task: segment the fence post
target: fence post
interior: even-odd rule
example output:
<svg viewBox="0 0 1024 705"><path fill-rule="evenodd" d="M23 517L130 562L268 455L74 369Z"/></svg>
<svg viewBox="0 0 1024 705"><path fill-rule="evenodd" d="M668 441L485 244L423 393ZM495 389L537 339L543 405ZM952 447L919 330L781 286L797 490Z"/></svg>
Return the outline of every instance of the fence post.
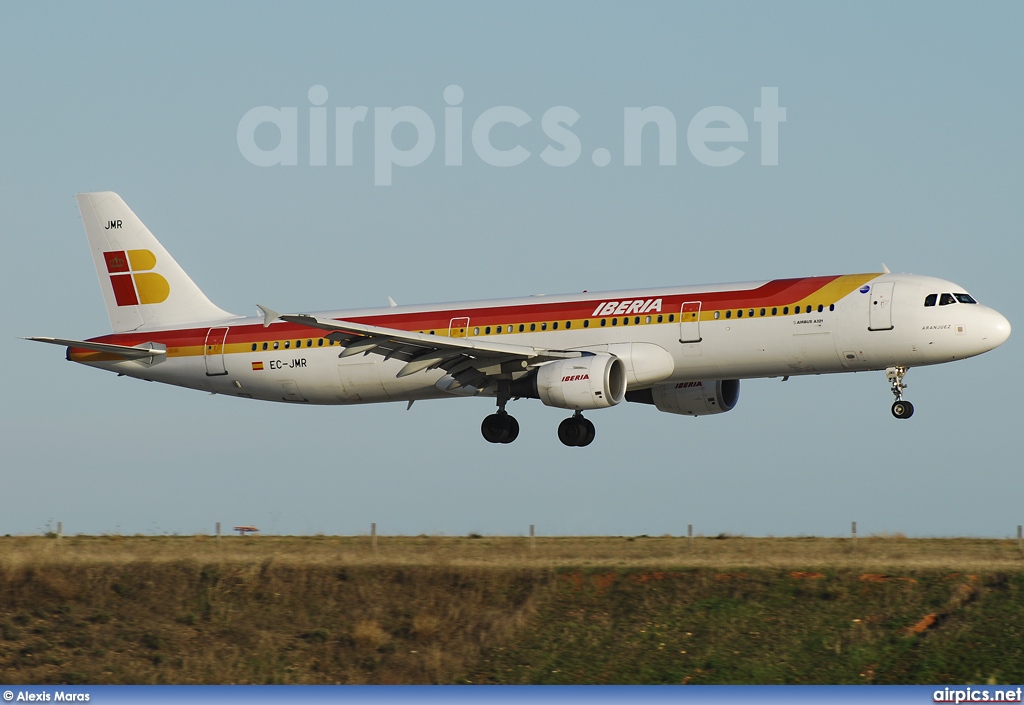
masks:
<svg viewBox="0 0 1024 705"><path fill-rule="evenodd" d="M688 543L689 549L693 549L693 525L688 523Z"/></svg>
<svg viewBox="0 0 1024 705"><path fill-rule="evenodd" d="M530 544L531 550L535 549L535 525L531 524L530 527Z"/></svg>
<svg viewBox="0 0 1024 705"><path fill-rule="evenodd" d="M857 537L857 521L852 521L851 524L851 529L852 545L854 550L856 549Z"/></svg>
<svg viewBox="0 0 1024 705"><path fill-rule="evenodd" d="M377 526L374 521L371 525L371 548L375 553L377 549Z"/></svg>
<svg viewBox="0 0 1024 705"><path fill-rule="evenodd" d="M1024 533L1022 533L1022 529L1024 529L1021 525L1017 525L1017 529L1018 547L1020 553L1024 554Z"/></svg>
<svg viewBox="0 0 1024 705"><path fill-rule="evenodd" d="M217 521L219 522L216 522L216 537L218 541L221 539L221 533L222 535L221 526L221 522Z"/></svg>
<svg viewBox="0 0 1024 705"><path fill-rule="evenodd" d="M59 542L62 539L63 535L63 526L62 522L58 521L57 524L57 538Z"/></svg>

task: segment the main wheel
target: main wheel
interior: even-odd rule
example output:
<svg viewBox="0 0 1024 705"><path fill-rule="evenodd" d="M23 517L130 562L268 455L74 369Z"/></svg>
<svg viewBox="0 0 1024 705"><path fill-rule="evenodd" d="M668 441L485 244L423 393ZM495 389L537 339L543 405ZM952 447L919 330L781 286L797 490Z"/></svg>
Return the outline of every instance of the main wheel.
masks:
<svg viewBox="0 0 1024 705"><path fill-rule="evenodd" d="M582 447L587 446L592 443L596 435L596 429L593 423L588 419L583 419L586 432L585 436L578 446Z"/></svg>
<svg viewBox="0 0 1024 705"><path fill-rule="evenodd" d="M914 414L914 408L911 402L901 400L894 402L891 408L891 411L894 417L901 419L908 419Z"/></svg>
<svg viewBox="0 0 1024 705"><path fill-rule="evenodd" d="M558 430L558 438L565 446L579 446L584 445L587 437L587 420L581 417L575 416L563 420L559 425Z"/></svg>
<svg viewBox="0 0 1024 705"><path fill-rule="evenodd" d="M508 429L508 436L500 443L509 444L516 440L520 431L519 423L513 416L507 415Z"/></svg>
<svg viewBox="0 0 1024 705"><path fill-rule="evenodd" d="M481 432L485 440L491 443L502 443L511 442L508 440L512 429L508 414L497 413L486 416L481 425ZM518 424L515 424L516 434L518 434Z"/></svg>

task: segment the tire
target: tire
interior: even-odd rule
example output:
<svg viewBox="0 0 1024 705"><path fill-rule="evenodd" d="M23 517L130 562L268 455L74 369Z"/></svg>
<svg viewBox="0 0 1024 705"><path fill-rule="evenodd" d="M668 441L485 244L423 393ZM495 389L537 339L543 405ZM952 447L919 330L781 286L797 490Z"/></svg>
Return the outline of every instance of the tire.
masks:
<svg viewBox="0 0 1024 705"><path fill-rule="evenodd" d="M585 434L583 440L577 445L580 447L584 447L590 445L596 437L596 429L593 423L588 419L583 419L585 428Z"/></svg>
<svg viewBox="0 0 1024 705"><path fill-rule="evenodd" d="M484 419L481 425L481 432L485 440L491 443L504 443L509 436L510 432L510 425L507 419L510 418L507 414L491 414Z"/></svg>
<svg viewBox="0 0 1024 705"><path fill-rule="evenodd" d="M584 425L578 422L577 417L570 417L562 421L558 427L558 438L564 445L572 447L580 445L580 442L586 438L586 429Z"/></svg>
<svg viewBox="0 0 1024 705"><path fill-rule="evenodd" d="M901 419L908 419L914 414L914 406L909 401L897 401L892 404L891 411L894 417Z"/></svg>
<svg viewBox="0 0 1024 705"><path fill-rule="evenodd" d="M518 421L511 415L507 416L508 433L506 438L499 442L506 444L511 443L517 439L520 431L520 427Z"/></svg>

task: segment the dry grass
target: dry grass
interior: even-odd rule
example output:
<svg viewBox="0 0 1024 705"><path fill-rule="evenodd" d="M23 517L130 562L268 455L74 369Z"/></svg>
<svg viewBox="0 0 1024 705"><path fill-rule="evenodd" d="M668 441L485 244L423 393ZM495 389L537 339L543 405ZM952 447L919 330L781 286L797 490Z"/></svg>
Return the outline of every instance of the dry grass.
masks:
<svg viewBox="0 0 1024 705"><path fill-rule="evenodd" d="M663 619L644 615L655 607L668 618L681 608L698 610L674 619L685 633L707 610L735 603L723 624L733 625L792 609L792 660L801 664L809 613L824 625L838 606L867 614L878 605L846 605L846 600L869 600L876 590L895 605L888 634L934 634L938 625L958 625L962 614L981 607L1003 611L978 623L1018 620L1018 602L1007 575L1021 575L1024 564L1014 541L973 539L910 539L900 536L863 538L856 545L841 539L695 538L647 537L464 537L378 537L375 551L368 537L81 537L0 537L0 681L39 683L439 683L459 681L516 644L539 660L566 648L579 601L592 593L598 618L607 621L609 604L622 613L617 619ZM581 682L672 682L675 664L663 671L588 675L580 664ZM607 632L594 635L611 663L618 651L616 626L609 621ZM540 669L501 682L541 682L556 671ZM775 682L755 669L747 682ZM712 678L731 683L723 664ZM949 653L977 653L956 642ZM505 671L487 666L492 678L505 679ZM711 632L726 628L711 620ZM979 598L984 590L1000 600ZM605 622L587 620L589 630Z"/></svg>
<svg viewBox="0 0 1024 705"><path fill-rule="evenodd" d="M953 539L911 539L899 535L859 538L855 545L848 539L808 537L798 538L695 537L692 549L686 537L563 537L530 539L523 537L378 537L376 551L371 546L369 537L300 537L272 536L215 538L207 536L169 537L78 536L59 539L38 537L0 537L0 567L36 566L46 564L75 565L196 562L235 565L263 564L266 560L282 566L432 567L528 569L576 568L686 568L847 569L864 571L923 570L935 569L967 572L1021 569L1024 561L1014 540L957 538Z"/></svg>

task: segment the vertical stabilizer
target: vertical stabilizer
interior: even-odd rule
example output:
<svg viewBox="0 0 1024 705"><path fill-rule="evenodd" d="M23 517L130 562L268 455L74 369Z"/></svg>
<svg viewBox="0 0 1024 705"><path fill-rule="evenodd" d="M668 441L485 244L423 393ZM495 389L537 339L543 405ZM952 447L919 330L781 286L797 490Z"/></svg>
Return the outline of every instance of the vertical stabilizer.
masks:
<svg viewBox="0 0 1024 705"><path fill-rule="evenodd" d="M143 328L171 327L223 320L234 316L213 304L202 292L119 196L112 192L77 194L78 202L113 332L122 332Z"/></svg>

